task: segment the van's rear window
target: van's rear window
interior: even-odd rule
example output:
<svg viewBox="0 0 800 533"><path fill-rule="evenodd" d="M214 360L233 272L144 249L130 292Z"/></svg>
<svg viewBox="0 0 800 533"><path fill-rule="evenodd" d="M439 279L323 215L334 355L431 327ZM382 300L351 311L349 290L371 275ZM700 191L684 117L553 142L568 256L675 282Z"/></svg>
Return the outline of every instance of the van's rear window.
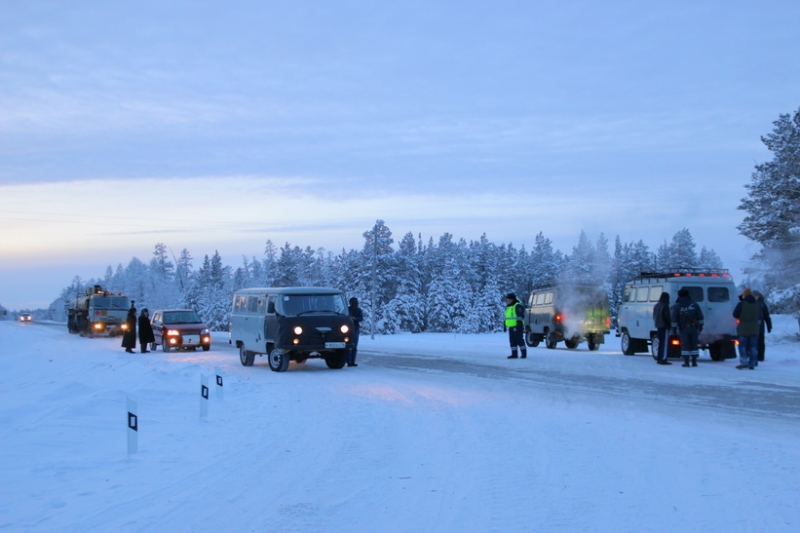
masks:
<svg viewBox="0 0 800 533"><path fill-rule="evenodd" d="M708 302L726 302L730 301L730 295L728 287L708 287Z"/></svg>
<svg viewBox="0 0 800 533"><path fill-rule="evenodd" d="M696 302L700 302L704 301L704 294L703 287L697 286L685 286L681 288L689 291L691 299Z"/></svg>

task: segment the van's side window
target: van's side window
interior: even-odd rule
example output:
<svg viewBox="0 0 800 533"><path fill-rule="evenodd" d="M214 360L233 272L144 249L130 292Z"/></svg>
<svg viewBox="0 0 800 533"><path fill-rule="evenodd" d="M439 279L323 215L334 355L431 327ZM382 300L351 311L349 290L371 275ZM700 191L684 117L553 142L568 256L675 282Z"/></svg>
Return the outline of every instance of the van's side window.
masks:
<svg viewBox="0 0 800 533"><path fill-rule="evenodd" d="M250 313L256 313L258 310L258 297L256 296L250 296L249 298L248 296L247 311Z"/></svg>
<svg viewBox="0 0 800 533"><path fill-rule="evenodd" d="M647 302L648 300L648 291L649 287L645 286L641 286L637 288L636 299L637 302Z"/></svg>
<svg viewBox="0 0 800 533"><path fill-rule="evenodd" d="M541 305L544 303L545 297L545 293L538 293L536 296L536 305Z"/></svg>
<svg viewBox="0 0 800 533"><path fill-rule="evenodd" d="M245 312L247 307L247 296L241 295L237 297L235 307L237 312Z"/></svg>
<svg viewBox="0 0 800 533"><path fill-rule="evenodd" d="M624 289L622 301L627 302L631 301L632 291L631 287L626 286Z"/></svg>
<svg viewBox="0 0 800 533"><path fill-rule="evenodd" d="M708 302L726 302L730 301L730 296L728 287L708 287Z"/></svg>
<svg viewBox="0 0 800 533"><path fill-rule="evenodd" d="M545 292L544 302L545 304L549 304L552 303L553 299L553 292L547 292L546 294Z"/></svg>
<svg viewBox="0 0 800 533"><path fill-rule="evenodd" d="M657 302L659 299L663 291L663 287L661 286L653 286L650 288L649 301L652 302Z"/></svg>
<svg viewBox="0 0 800 533"><path fill-rule="evenodd" d="M274 314L276 311L275 309L277 298L275 295L270 295L267 301L267 308L266 312L270 314Z"/></svg>
<svg viewBox="0 0 800 533"><path fill-rule="evenodd" d="M685 286L681 288L689 291L691 299L696 302L704 302L704 294L703 287L699 286Z"/></svg>
<svg viewBox="0 0 800 533"><path fill-rule="evenodd" d="M266 308L266 298L262 297L258 297L258 314L260 315L265 314Z"/></svg>

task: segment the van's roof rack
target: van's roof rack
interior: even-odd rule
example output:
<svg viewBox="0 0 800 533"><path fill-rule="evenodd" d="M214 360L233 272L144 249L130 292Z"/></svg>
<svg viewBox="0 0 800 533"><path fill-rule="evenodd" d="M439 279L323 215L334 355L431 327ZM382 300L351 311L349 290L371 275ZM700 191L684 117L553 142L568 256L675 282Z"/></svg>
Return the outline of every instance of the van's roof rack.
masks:
<svg viewBox="0 0 800 533"><path fill-rule="evenodd" d="M674 268L656 272L641 272L637 278L659 278L682 277L730 277L729 270L727 269L709 269L687 268Z"/></svg>

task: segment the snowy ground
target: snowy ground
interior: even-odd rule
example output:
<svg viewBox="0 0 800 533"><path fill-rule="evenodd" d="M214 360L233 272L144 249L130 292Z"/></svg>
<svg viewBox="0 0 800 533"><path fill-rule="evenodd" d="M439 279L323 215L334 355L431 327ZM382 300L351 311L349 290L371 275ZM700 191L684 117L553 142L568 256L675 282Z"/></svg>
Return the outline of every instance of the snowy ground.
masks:
<svg viewBox="0 0 800 533"><path fill-rule="evenodd" d="M535 348L527 360L508 361L504 335L402 335L362 339L359 367L330 371L320 360L292 366L285 374L271 372L262 357L254 367L242 367L223 333L210 352L126 355L116 339L86 339L67 334L65 325L0 323L0 532L255 531L413 531L800 532L800 350L796 320L777 316L775 332L768 337L767 360L754 371L734 369L735 360L715 364L703 357L698 368L659 367L647 356L624 357L615 336L599 351ZM128 456L126 397L138 402L139 452ZM208 417L200 418L200 374L212 376ZM224 377L224 399L217 399L213 375L217 367Z"/></svg>

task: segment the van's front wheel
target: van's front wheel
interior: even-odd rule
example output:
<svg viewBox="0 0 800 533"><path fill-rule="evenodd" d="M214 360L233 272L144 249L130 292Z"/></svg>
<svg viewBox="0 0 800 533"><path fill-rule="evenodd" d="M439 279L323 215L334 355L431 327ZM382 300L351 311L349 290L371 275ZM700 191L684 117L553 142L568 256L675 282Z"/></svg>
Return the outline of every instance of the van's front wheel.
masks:
<svg viewBox="0 0 800 533"><path fill-rule="evenodd" d="M346 362L348 350L337 350L325 358L326 365L331 369L340 369L344 367Z"/></svg>
<svg viewBox="0 0 800 533"><path fill-rule="evenodd" d="M621 344L621 350L624 355L629 356L635 355L635 352L632 341L628 332L626 331L622 333Z"/></svg>
<svg viewBox="0 0 800 533"><path fill-rule="evenodd" d="M270 369L276 372L283 372L287 370L289 366L290 354L285 351L277 349L273 349L268 356L268 360Z"/></svg>
<svg viewBox="0 0 800 533"><path fill-rule="evenodd" d="M244 345L240 345L239 350L241 364L244 366L252 366L254 362L255 354L254 352L249 351L245 349Z"/></svg>

